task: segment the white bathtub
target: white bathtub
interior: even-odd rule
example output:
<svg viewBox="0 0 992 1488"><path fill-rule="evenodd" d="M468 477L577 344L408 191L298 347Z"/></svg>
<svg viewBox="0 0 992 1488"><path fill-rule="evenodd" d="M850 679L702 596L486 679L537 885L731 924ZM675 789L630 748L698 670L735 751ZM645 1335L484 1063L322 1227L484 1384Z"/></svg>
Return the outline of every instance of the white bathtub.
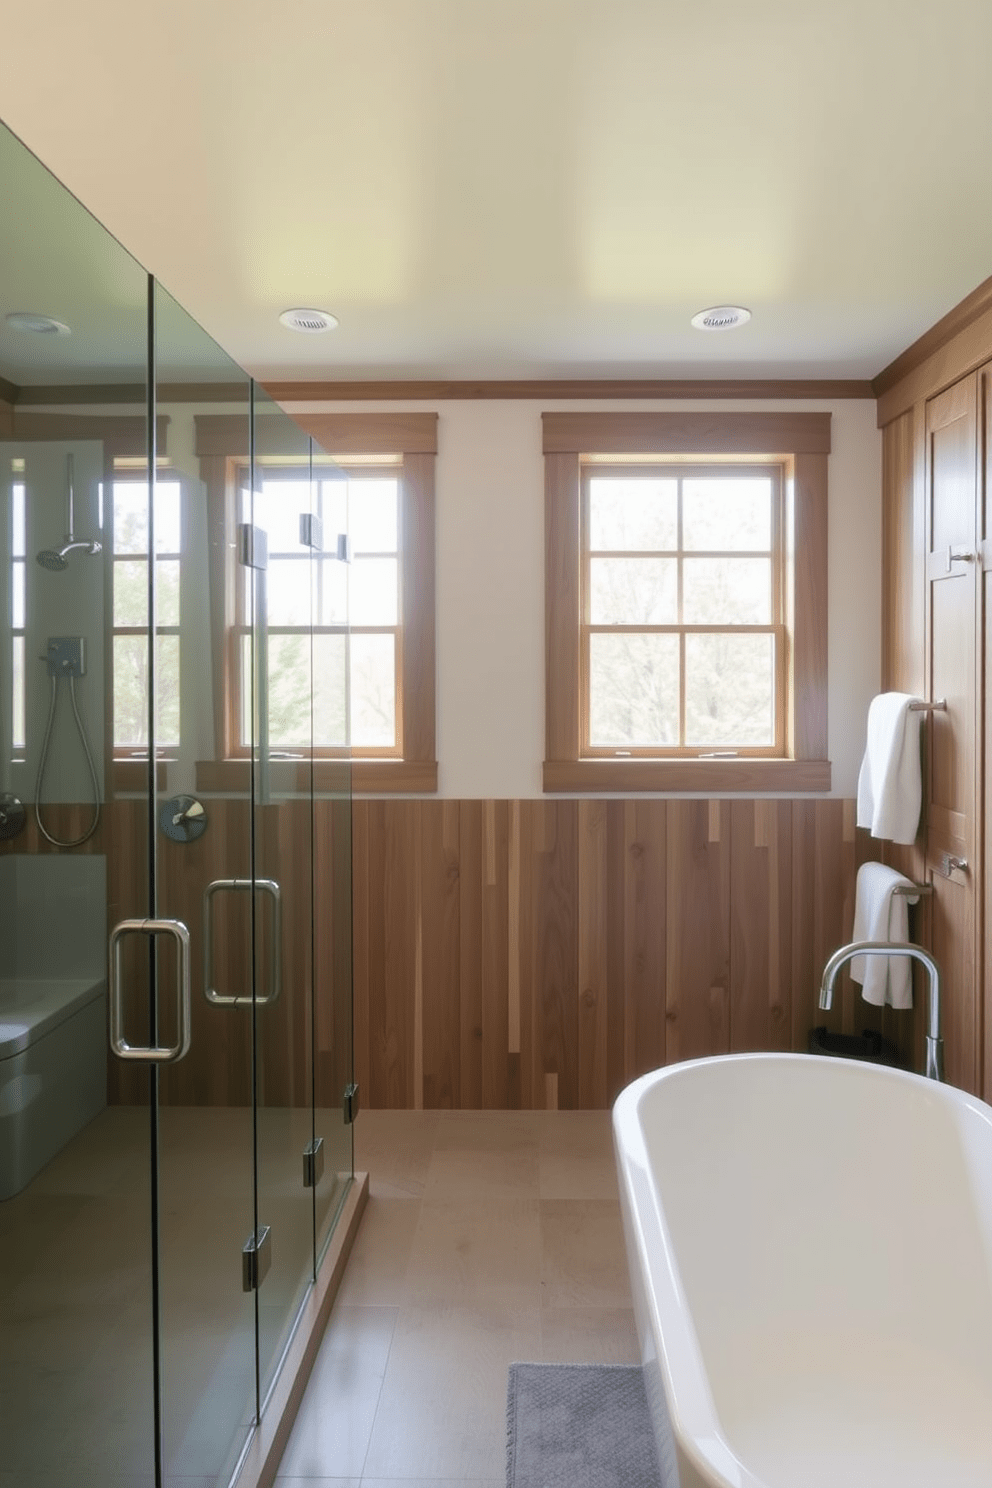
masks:
<svg viewBox="0 0 992 1488"><path fill-rule="evenodd" d="M641 1078L619 1095L613 1117L625 1232L643 1361L665 1488L989 1488L992 1483L992 1108L956 1089L895 1070L808 1055L736 1055L674 1065Z"/></svg>

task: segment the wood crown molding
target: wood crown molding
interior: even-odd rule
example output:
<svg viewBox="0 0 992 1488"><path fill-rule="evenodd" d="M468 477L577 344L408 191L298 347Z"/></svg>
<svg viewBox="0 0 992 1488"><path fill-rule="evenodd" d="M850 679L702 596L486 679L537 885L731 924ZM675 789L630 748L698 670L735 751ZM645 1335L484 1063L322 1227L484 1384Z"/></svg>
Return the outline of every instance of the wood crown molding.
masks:
<svg viewBox="0 0 992 1488"><path fill-rule="evenodd" d="M878 399L894 388L911 373L919 368L932 356L944 347L962 331L992 310L992 276L980 284L958 304L919 337L870 381L871 395Z"/></svg>
<svg viewBox="0 0 992 1488"><path fill-rule="evenodd" d="M308 438L312 438L327 455L434 454L437 449L437 413L379 413L343 414L265 414L257 416L254 423L256 454L271 457L300 457L309 454ZM243 414L200 415L195 418L196 436L195 451L198 457L222 455L234 458L247 458L249 434L247 412Z"/></svg>
<svg viewBox="0 0 992 1488"><path fill-rule="evenodd" d="M266 392L281 405L314 401L353 401L418 400L579 399L600 400L646 398L657 399L873 399L872 385L868 380L840 379L545 379L541 380L460 380L274 381L263 383Z"/></svg>
<svg viewBox="0 0 992 1488"><path fill-rule="evenodd" d="M543 453L608 454L706 454L768 455L829 453L831 445L830 413L753 413L676 411L620 413L543 413Z"/></svg>

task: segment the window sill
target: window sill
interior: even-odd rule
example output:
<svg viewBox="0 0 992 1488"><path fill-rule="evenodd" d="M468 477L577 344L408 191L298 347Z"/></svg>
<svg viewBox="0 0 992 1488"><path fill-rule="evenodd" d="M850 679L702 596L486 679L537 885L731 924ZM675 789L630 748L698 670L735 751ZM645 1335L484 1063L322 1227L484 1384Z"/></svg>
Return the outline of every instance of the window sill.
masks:
<svg viewBox="0 0 992 1488"><path fill-rule="evenodd" d="M321 794L437 793L437 763L388 759L358 760L316 759L313 770L313 788ZM215 761L198 761L196 765L196 790L204 792L234 792L247 794L250 787L250 762L246 758ZM296 761L274 760L270 762L270 776L273 788L281 792L307 793L311 785L309 760Z"/></svg>
<svg viewBox="0 0 992 1488"><path fill-rule="evenodd" d="M734 760L681 760L597 759L566 761L545 761L543 768L543 788L546 793L650 792L733 792L738 793L787 792L828 792L831 787L831 763L827 760L761 759L743 758Z"/></svg>

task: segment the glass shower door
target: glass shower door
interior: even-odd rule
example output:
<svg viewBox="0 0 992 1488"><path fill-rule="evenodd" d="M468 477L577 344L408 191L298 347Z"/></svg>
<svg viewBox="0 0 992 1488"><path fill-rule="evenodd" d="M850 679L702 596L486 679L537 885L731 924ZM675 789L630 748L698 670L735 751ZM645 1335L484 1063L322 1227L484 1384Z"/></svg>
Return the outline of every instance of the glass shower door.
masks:
<svg viewBox="0 0 992 1488"><path fill-rule="evenodd" d="M150 1080L147 1068L123 1068L107 1055L107 930L117 919L148 916L148 828L143 787L118 778L109 740L111 620L106 492L114 461L140 460L146 447L146 274L9 133L0 126L0 301L6 310L43 312L57 322L41 335L0 322L0 791L4 799L0 837L0 1478L3 1485L42 1483L49 1488L144 1488L154 1482L154 1279L152 1255ZM105 385L97 404L79 390L98 367ZM31 387L27 410L9 402ZM142 1038L141 1012L129 1026Z"/></svg>
<svg viewBox="0 0 992 1488"><path fill-rule="evenodd" d="M156 406L163 439L155 477L156 809L155 859L158 915L185 924L190 936L190 1048L183 1059L162 1066L158 1074L158 1259L161 1341L162 1449L166 1482L228 1482L251 1435L257 1407L254 1297L244 1284L243 1249L253 1230L253 1099L252 1094L251 789L248 762L231 756L228 711L232 639L227 617L237 539L235 462L249 441L249 380L157 283L154 288ZM230 454L214 454L219 426Z"/></svg>

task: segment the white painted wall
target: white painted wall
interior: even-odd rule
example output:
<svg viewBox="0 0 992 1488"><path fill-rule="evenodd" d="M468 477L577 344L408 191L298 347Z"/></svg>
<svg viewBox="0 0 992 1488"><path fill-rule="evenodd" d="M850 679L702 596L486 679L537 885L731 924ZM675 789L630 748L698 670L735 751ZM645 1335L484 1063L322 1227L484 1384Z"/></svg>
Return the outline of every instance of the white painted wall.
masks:
<svg viewBox="0 0 992 1488"><path fill-rule="evenodd" d="M544 501L541 412L589 409L588 401L451 400L436 403L338 404L324 402L295 405L302 411L438 410L439 418L437 477L437 668L439 793L449 798L531 798L541 796L541 767L544 755ZM834 795L853 796L864 745L867 708L880 680L881 562L881 441L872 400L802 401L638 401L608 403L609 410L714 409L750 411L829 411L832 415L832 451L829 462L829 743Z"/></svg>

